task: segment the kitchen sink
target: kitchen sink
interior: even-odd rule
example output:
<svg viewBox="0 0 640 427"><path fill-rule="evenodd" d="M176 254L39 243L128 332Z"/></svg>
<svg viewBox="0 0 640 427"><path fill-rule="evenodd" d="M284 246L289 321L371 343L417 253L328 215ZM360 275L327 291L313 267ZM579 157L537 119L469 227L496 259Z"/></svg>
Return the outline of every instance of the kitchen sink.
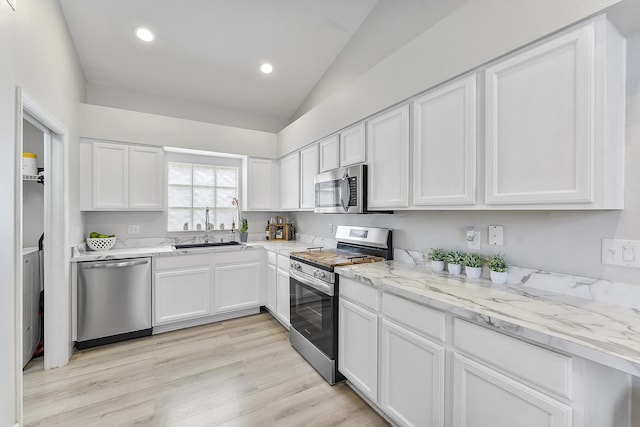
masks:
<svg viewBox="0 0 640 427"><path fill-rule="evenodd" d="M226 242L219 242L201 243L185 244L175 245L176 250L177 249L202 248L212 247L227 246L234 246L242 244L236 241L228 241Z"/></svg>

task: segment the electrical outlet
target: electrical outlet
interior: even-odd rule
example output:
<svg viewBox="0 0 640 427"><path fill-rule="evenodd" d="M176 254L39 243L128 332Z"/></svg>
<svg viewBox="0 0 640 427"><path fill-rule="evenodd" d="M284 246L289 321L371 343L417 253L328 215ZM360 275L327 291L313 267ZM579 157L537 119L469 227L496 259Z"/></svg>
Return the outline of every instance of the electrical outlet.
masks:
<svg viewBox="0 0 640 427"><path fill-rule="evenodd" d="M329 223L328 226L330 232L333 232L333 224L331 223Z"/></svg>
<svg viewBox="0 0 640 427"><path fill-rule="evenodd" d="M488 244L494 246L504 246L504 227L499 225L490 225L488 228Z"/></svg>
<svg viewBox="0 0 640 427"><path fill-rule="evenodd" d="M474 227L468 227L466 232L467 248L474 250L480 250L481 244L481 232Z"/></svg>
<svg viewBox="0 0 640 427"><path fill-rule="evenodd" d="M138 225L129 225L128 228L128 234L139 234L140 232L140 226Z"/></svg>
<svg viewBox="0 0 640 427"><path fill-rule="evenodd" d="M640 268L640 241L636 240L610 239L604 238L602 240L602 250L601 261L603 264L616 265L630 267Z"/></svg>

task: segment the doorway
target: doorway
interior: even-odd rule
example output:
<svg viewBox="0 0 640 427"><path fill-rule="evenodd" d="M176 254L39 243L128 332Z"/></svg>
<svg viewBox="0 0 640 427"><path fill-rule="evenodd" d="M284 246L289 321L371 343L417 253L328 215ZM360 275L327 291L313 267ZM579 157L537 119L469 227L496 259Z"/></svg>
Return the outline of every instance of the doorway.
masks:
<svg viewBox="0 0 640 427"><path fill-rule="evenodd" d="M16 119L14 199L14 255L15 277L14 287L16 320L15 325L15 341L14 350L16 395L18 422L22 423L22 407L23 327L23 256L25 223L23 209L24 199L22 169L24 146L25 121L42 131L44 179L46 184L43 188L43 229L45 238L42 243L44 254L42 276L46 286L46 296L44 300L44 341L48 347L44 357L44 369L59 367L68 363L72 349L71 332L69 266L70 250L68 242L68 171L67 167L68 151L68 130L33 98L21 88L16 89Z"/></svg>

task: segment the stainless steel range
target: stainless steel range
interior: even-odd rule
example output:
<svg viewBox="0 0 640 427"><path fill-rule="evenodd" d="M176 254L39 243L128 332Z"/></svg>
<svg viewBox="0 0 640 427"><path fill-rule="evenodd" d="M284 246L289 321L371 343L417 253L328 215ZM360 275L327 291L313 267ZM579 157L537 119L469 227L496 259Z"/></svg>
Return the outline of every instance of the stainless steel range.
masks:
<svg viewBox="0 0 640 427"><path fill-rule="evenodd" d="M312 247L302 252L290 253L290 340L293 347L332 385L345 378L337 370L338 320L338 296L339 276L334 273L334 268L338 266L381 261L393 258L392 237L392 230L370 227L338 226L336 231L337 249L324 249L320 247Z"/></svg>

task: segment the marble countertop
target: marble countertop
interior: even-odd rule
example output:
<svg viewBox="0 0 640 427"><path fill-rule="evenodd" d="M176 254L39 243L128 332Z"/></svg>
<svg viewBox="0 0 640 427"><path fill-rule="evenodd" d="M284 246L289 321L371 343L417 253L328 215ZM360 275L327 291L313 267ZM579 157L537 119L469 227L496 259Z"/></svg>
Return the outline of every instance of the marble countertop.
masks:
<svg viewBox="0 0 640 427"><path fill-rule="evenodd" d="M612 367L636 376L640 376L640 312L634 309L523 287L519 285L496 285L485 279L465 280L464 276L451 277L445 273L433 273L430 267L391 261L369 264L361 264L336 268L336 273L394 294L506 332L549 347Z"/></svg>
<svg viewBox="0 0 640 427"><path fill-rule="evenodd" d="M100 260L107 260L149 256L167 256L211 252L243 250L258 248L264 248L282 255L288 256L290 252L302 251L312 246L318 246L308 242L306 243L295 241L268 241L251 241L241 245L233 246L224 246L200 248L174 249L174 246L169 244L156 246L124 248L106 250L102 251L82 250L76 251L71 258L71 262L80 262Z"/></svg>

